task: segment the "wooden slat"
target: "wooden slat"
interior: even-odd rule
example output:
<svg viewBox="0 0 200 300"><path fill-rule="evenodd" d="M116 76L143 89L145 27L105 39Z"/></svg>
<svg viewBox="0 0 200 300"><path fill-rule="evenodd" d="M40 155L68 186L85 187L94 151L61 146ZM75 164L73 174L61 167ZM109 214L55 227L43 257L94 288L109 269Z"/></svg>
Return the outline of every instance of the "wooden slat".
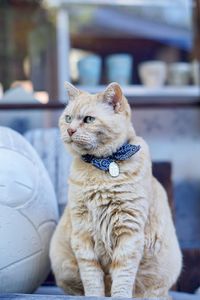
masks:
<svg viewBox="0 0 200 300"><path fill-rule="evenodd" d="M200 108L200 101L180 102L181 101L167 102L151 102L153 101L146 102L142 102L142 100L139 101L135 99L134 98L134 102L130 102L130 106L135 109L153 109L151 108L158 109L172 109L170 108L177 109L182 108L186 109L191 108ZM4 104L0 103L0 112L6 110L53 110L53 111L57 110L61 110L65 108L66 104L57 102L45 104L35 103L22 103Z"/></svg>
<svg viewBox="0 0 200 300"><path fill-rule="evenodd" d="M174 217L174 208L173 193L172 176L171 178L172 172L172 167L170 162L154 162L152 168L153 166L153 174L164 187L167 193L168 197L169 204L173 215Z"/></svg>
<svg viewBox="0 0 200 300"><path fill-rule="evenodd" d="M200 288L200 249L184 249L182 250L183 254L183 270L177 285L179 291L193 293L199 286ZM200 295L199 298L200 300Z"/></svg>
<svg viewBox="0 0 200 300"><path fill-rule="evenodd" d="M36 103L22 103L18 102L20 103L7 104L1 103L0 106L0 111L3 110L54 110L65 109L63 108L67 105L66 104L58 102L50 103L46 104Z"/></svg>

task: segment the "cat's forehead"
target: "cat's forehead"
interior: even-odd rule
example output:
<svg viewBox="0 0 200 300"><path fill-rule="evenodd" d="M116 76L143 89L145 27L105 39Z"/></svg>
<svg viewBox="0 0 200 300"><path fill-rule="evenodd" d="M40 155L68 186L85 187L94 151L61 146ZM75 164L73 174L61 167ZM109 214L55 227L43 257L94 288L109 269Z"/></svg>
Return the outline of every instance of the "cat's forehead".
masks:
<svg viewBox="0 0 200 300"><path fill-rule="evenodd" d="M99 100L99 95L86 94L82 94L76 99L72 101L70 101L65 111L75 116L84 116L93 113L97 112L97 108L99 105L100 104L98 100Z"/></svg>

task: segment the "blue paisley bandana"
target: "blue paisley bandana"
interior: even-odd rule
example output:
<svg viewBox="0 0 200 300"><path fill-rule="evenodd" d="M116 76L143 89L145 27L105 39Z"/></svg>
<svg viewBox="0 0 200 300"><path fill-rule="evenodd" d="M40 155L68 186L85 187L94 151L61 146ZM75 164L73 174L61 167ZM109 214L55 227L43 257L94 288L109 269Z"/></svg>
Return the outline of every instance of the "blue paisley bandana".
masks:
<svg viewBox="0 0 200 300"><path fill-rule="evenodd" d="M99 158L92 155L87 154L82 156L82 160L88 163L90 163L97 168L104 171L108 171L109 169L109 165L113 162L117 161L121 161L125 160L129 158L140 150L140 145L134 145L126 143L125 143L114 153L111 155L105 158Z"/></svg>

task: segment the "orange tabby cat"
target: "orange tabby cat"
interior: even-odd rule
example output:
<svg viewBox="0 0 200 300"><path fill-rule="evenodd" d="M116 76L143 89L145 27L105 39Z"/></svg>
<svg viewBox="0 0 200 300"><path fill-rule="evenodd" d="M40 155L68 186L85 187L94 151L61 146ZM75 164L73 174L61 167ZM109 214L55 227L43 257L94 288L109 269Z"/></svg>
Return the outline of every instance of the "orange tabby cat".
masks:
<svg viewBox="0 0 200 300"><path fill-rule="evenodd" d="M68 294L94 296L133 297L156 297L167 296L169 288L176 282L181 269L182 259L165 191L158 181L152 175L152 169L148 146L142 138L136 135L131 122L131 111L128 103L117 83L110 84L104 92L93 95L79 90L67 82L67 88L70 100L60 118L60 128L63 141L73 156L69 184L68 204L54 234L51 242L50 257L57 284ZM117 152L119 148L127 142L140 147L139 151L127 159L117 161L114 170L103 171L91 163L83 159L85 155L96 158L107 158Z"/></svg>

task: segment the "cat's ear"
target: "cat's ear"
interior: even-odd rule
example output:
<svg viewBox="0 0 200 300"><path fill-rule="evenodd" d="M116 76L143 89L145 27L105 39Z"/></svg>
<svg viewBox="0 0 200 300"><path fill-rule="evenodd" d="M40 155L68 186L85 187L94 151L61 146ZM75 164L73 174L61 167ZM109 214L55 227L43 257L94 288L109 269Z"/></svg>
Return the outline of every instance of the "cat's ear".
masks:
<svg viewBox="0 0 200 300"><path fill-rule="evenodd" d="M110 105L112 105L114 110L117 112L121 111L122 110L123 100L123 94L121 88L119 84L115 82L109 84L104 92L104 101L105 101Z"/></svg>
<svg viewBox="0 0 200 300"><path fill-rule="evenodd" d="M76 98L76 97L80 95L80 90L75 87L75 86L68 82L66 82L65 81L64 86L66 89L70 100L72 100Z"/></svg>

